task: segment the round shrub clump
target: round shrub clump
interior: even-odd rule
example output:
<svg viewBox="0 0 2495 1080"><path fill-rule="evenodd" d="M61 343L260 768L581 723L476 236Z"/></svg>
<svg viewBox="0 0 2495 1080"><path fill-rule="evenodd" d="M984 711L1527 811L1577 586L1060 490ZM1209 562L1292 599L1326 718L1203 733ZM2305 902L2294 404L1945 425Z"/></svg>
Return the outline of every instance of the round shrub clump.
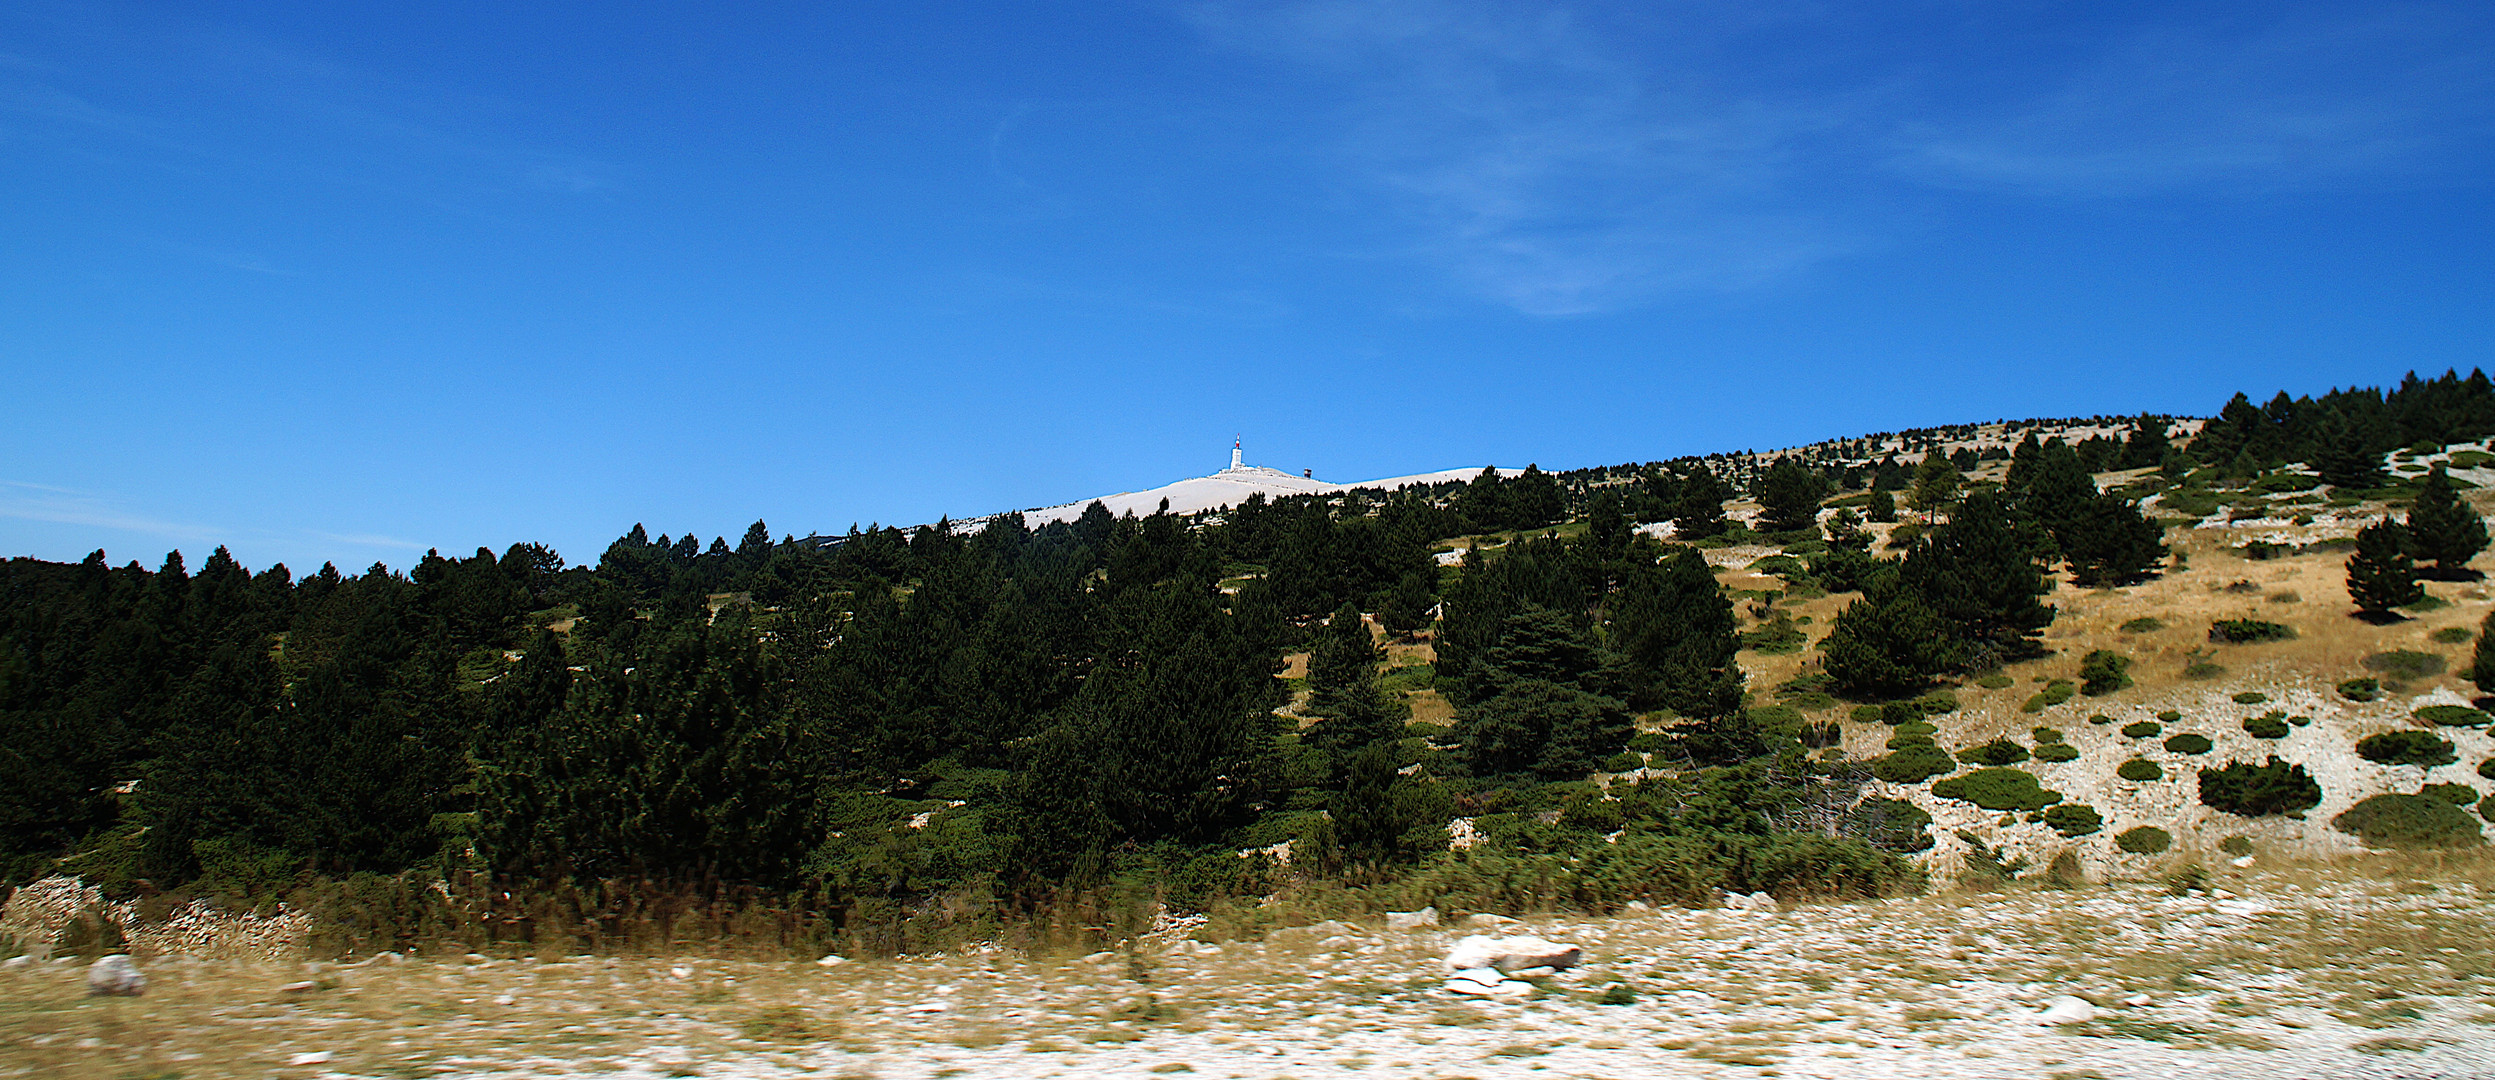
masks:
<svg viewBox="0 0 2495 1080"><path fill-rule="evenodd" d="M2422 795L2380 794L2362 801L2331 820L2333 828L2356 835L2371 846L2398 848L2441 848L2475 846L2484 840L2477 821L2447 801Z"/></svg>
<svg viewBox="0 0 2495 1080"><path fill-rule="evenodd" d="M2272 740L2284 738L2291 730L2282 713L2273 712L2259 717L2246 718L2242 723L2243 730L2257 739Z"/></svg>
<svg viewBox="0 0 2495 1080"><path fill-rule="evenodd" d="M2066 838L2092 834L2102 829L2102 819L2093 807L2083 804L2070 804L2066 803L2051 807L2044 811L2041 820Z"/></svg>
<svg viewBox="0 0 2495 1080"><path fill-rule="evenodd" d="M2247 691L2234 694L2232 700L2239 704L2257 704L2266 703L2269 699L2266 694L2255 691Z"/></svg>
<svg viewBox="0 0 2495 1080"><path fill-rule="evenodd" d="M2182 719L2182 712L2175 710L2166 710L2161 712L2157 715L2157 719L2163 722L2172 723Z"/></svg>
<svg viewBox="0 0 2495 1080"><path fill-rule="evenodd" d="M2043 762L2065 762L2078 759L2081 755L2077 748L2066 743L2057 743L2038 745L2034 755L2036 760Z"/></svg>
<svg viewBox="0 0 2495 1080"><path fill-rule="evenodd" d="M2399 679L2420 680L2442 674L2446 669L2446 660L2440 655L2410 650L2395 650L2370 655L2361 662L2367 670Z"/></svg>
<svg viewBox="0 0 2495 1080"><path fill-rule="evenodd" d="M2425 785L2418 794L2432 798L2439 798L2458 806L2469 806L2478 801L2479 797L2475 789L2468 785L2459 783L2436 783Z"/></svg>
<svg viewBox="0 0 2495 1080"><path fill-rule="evenodd" d="M1850 718L1855 721L1861 723L1877 722L1883 719L1884 711L1880 706L1869 704L1855 705L1850 711Z"/></svg>
<svg viewBox="0 0 2495 1080"><path fill-rule="evenodd" d="M2062 796L2057 792L2042 789L2033 775L2024 771L2010 768L1985 768L1966 775L1933 782L1931 790L1935 796L1966 801L1988 810L2038 810L2061 801Z"/></svg>
<svg viewBox="0 0 2495 1080"><path fill-rule="evenodd" d="M2064 734L2057 729L2046 727L2037 727L2031 730L2031 736L2037 744L2059 743L2064 741Z"/></svg>
<svg viewBox="0 0 2495 1080"><path fill-rule="evenodd" d="M2211 749L2213 744L2207 737L2193 733L2185 733L2173 736L2165 740L2163 745L2170 752L2187 755L2197 755L2206 753Z"/></svg>
<svg viewBox="0 0 2495 1080"><path fill-rule="evenodd" d="M1961 751L1957 756L1962 763L1995 766L2006 766L2027 760L2030 755L2026 749L2015 742L2003 737L1987 743Z"/></svg>
<svg viewBox="0 0 2495 1080"><path fill-rule="evenodd" d="M1886 742L1887 749L1896 750L1914 746L1935 746L1933 735L1927 733L1909 732L1902 729L1897 733L1892 735Z"/></svg>
<svg viewBox="0 0 2495 1080"><path fill-rule="evenodd" d="M2336 691L2349 700L2361 702L2371 702L2379 696L2380 688L2379 681L2369 676L2347 680L2337 684Z"/></svg>
<svg viewBox="0 0 2495 1080"><path fill-rule="evenodd" d="M2163 727L2160 723L2153 721L2137 721L2123 726L2121 731L2124 736L2135 739L2153 737L2163 732Z"/></svg>
<svg viewBox="0 0 2495 1080"><path fill-rule="evenodd" d="M2495 758L2489 758L2478 765L2476 771L2482 778L2495 779Z"/></svg>
<svg viewBox="0 0 2495 1080"><path fill-rule="evenodd" d="M2448 705L2433 705L2418 710L2413 714L2419 719L2426 720L2439 726L2454 727L2481 727L2489 723L2491 717L2486 712L2466 706Z"/></svg>
<svg viewBox="0 0 2495 1080"><path fill-rule="evenodd" d="M1909 784L1918 783L1930 777L1953 771L1958 763L1946 752L1933 745L1902 747L1885 756L1871 761L1871 771L1877 779L1893 783Z"/></svg>
<svg viewBox="0 0 2495 1080"><path fill-rule="evenodd" d="M2357 743L2356 748L2360 757L2378 764L2401 766L2411 765L2428 768L2450 763L2457 759L2453 743L2429 732L2417 730L2399 730L2366 737Z"/></svg>
<svg viewBox="0 0 2495 1080"><path fill-rule="evenodd" d="M2135 782L2149 782L2162 779L2164 774L2162 768L2156 763L2143 758L2135 758L2125 762L2117 768L2117 773L2122 779Z"/></svg>
<svg viewBox="0 0 2495 1080"><path fill-rule="evenodd" d="M2113 718L2102 714L2096 714L2089 717L2088 721L2091 725L2102 726L2113 724Z"/></svg>
<svg viewBox="0 0 2495 1080"><path fill-rule="evenodd" d="M2172 836L2164 830L2151 826L2140 826L2116 835L2117 847L2126 852L2137 854L2156 854L2168 850L2172 843Z"/></svg>
<svg viewBox="0 0 2495 1080"><path fill-rule="evenodd" d="M2238 761L2219 769L2199 769L2199 799L2204 805L2239 816L2250 817L2303 812L2321 804L2323 790L2302 765L2291 765L2272 755L2262 766Z"/></svg>

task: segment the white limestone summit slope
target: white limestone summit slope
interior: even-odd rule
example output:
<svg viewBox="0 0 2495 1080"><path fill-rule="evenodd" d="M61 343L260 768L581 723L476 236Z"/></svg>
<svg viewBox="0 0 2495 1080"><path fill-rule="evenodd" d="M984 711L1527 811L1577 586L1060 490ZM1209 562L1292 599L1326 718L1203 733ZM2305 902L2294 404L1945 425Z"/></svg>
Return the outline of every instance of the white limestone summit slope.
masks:
<svg viewBox="0 0 2495 1080"><path fill-rule="evenodd" d="M1339 492L1362 488L1393 490L1408 486L1470 479L1480 474L1480 468L1462 468L1346 484L1332 483L1267 467L1242 464L1240 448L1234 444L1231 465L1211 475L1183 480L1144 491L1124 492L1059 505L1022 511L1027 526L1034 528L1054 522L1075 520L1094 501L1100 502L1114 516L1154 514L1165 498L1171 513L1190 514L1237 505L1258 492L1270 499L1284 496ZM1500 476L1516 476L1521 470L1500 468Z"/></svg>

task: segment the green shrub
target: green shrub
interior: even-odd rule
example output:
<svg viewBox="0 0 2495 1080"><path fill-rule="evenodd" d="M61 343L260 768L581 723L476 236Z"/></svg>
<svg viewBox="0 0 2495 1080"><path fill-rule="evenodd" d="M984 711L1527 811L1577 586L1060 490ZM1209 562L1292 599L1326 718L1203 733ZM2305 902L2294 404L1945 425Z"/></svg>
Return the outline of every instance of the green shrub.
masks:
<svg viewBox="0 0 2495 1080"><path fill-rule="evenodd" d="M1961 705L1954 694L1946 689L1935 689L1913 700L1912 704L1925 716L1946 714L1957 711Z"/></svg>
<svg viewBox="0 0 2495 1080"><path fill-rule="evenodd" d="M2490 821L2495 821L2495 795L2490 795L2479 803L2477 808L2480 816Z"/></svg>
<svg viewBox="0 0 2495 1080"><path fill-rule="evenodd" d="M2031 756L2027 750L2015 742L2001 737L1987 743L1960 751L1957 756L1962 763L1995 766L2006 766L2027 760Z"/></svg>
<svg viewBox="0 0 2495 1080"><path fill-rule="evenodd" d="M2245 719L2242 723L2243 730L2257 739L2272 740L2284 738L2291 730L2281 713L2274 711L2262 716Z"/></svg>
<svg viewBox="0 0 2495 1080"><path fill-rule="evenodd" d="M2066 837L2074 837L2092 834L2101 830L2103 824L2102 819L2094 808L2085 804L2064 803L2050 807L2043 812L2042 822Z"/></svg>
<svg viewBox="0 0 2495 1080"><path fill-rule="evenodd" d="M2380 684L2376 679L2369 677L2361 677L2343 681L2336 686L2337 692L2347 699L2360 702L2369 702L2375 700L2380 691Z"/></svg>
<svg viewBox="0 0 2495 1080"><path fill-rule="evenodd" d="M1656 753L1665 751L1673 745L1674 741L1671 735L1661 732L1648 732L1639 734L1627 742L1626 750L1639 753Z"/></svg>
<svg viewBox="0 0 2495 1080"><path fill-rule="evenodd" d="M2207 737L2194 733L2183 733L2170 737L2164 741L2163 745L2169 752L2186 755L2197 755L2206 753L2211 749L2213 744Z"/></svg>
<svg viewBox="0 0 2495 1080"><path fill-rule="evenodd" d="M2240 857L2252 855L2254 851L2254 846L2250 838L2240 835L2230 835L2222 840L2218 846L2221 851L2231 856Z"/></svg>
<svg viewBox="0 0 2495 1080"><path fill-rule="evenodd" d="M2088 717L2088 724L2100 726L2109 725L2113 723L2113 718L2102 714L2095 714Z"/></svg>
<svg viewBox="0 0 2495 1080"><path fill-rule="evenodd" d="M2059 793L2042 789L2033 775L2021 770L2006 768L1985 768L1966 775L1933 782L1931 790L1935 796L1966 801L1989 810L2038 810L2062 800Z"/></svg>
<svg viewBox="0 0 2495 1080"><path fill-rule="evenodd" d="M2369 846L2400 848L2431 848L2473 846L2483 841L2477 822L2445 800L2418 795L2382 794L2367 798L2331 820L2333 828L2361 837Z"/></svg>
<svg viewBox="0 0 2495 1080"><path fill-rule="evenodd" d="M2480 710L2466 706L2448 705L2433 705L2415 711L2414 716L2444 727L2479 727L2490 723L2490 715Z"/></svg>
<svg viewBox="0 0 2495 1080"><path fill-rule="evenodd" d="M2156 718L2160 721L2167 723L2172 723L2182 719L2182 712L2175 710L2160 711Z"/></svg>
<svg viewBox="0 0 2495 1080"><path fill-rule="evenodd" d="M2478 764L2476 771L2482 778L2495 779L2495 758L2490 758Z"/></svg>
<svg viewBox="0 0 2495 1080"><path fill-rule="evenodd" d="M1907 746L1872 761L1869 768L1876 778L1893 783L1909 784L1918 783L1930 777L1953 771L1958 764L1948 753L1935 746Z"/></svg>
<svg viewBox="0 0 2495 1080"><path fill-rule="evenodd" d="M2219 769L2202 768L2198 775L2200 801L2205 805L2232 814L2247 817L2297 813L2320 805L2323 792L2302 765L2290 765L2273 756L2259 766L2237 761Z"/></svg>
<svg viewBox="0 0 2495 1080"><path fill-rule="evenodd" d="M2133 681L2127 673L2131 665L2130 659L2109 650L2098 649L2090 652L2084 657L2079 672L2082 692L2090 696L2101 696L2112 693L2132 685Z"/></svg>
<svg viewBox="0 0 2495 1080"><path fill-rule="evenodd" d="M2396 650L2369 655L2361 663L2367 670L2392 678L2407 680L2419 680L2442 674L2446 669L2446 661L2439 655L2410 650Z"/></svg>
<svg viewBox="0 0 2495 1080"><path fill-rule="evenodd" d="M2471 641L2474 636L2473 632L2464 627L2446 627L2434 631L2429 638L2436 642L2446 644L2459 644Z"/></svg>
<svg viewBox="0 0 2495 1080"><path fill-rule="evenodd" d="M2056 728L2040 726L2031 729L2031 739L2038 744L2059 743L2064 741L2064 734Z"/></svg>
<svg viewBox="0 0 2495 1080"><path fill-rule="evenodd" d="M1883 711L1880 705L1864 704L1854 706L1850 711L1849 715L1852 720L1861 723L1877 722L1883 719Z"/></svg>
<svg viewBox="0 0 2495 1080"><path fill-rule="evenodd" d="M1932 820L1928 813L1909 801L1875 797L1865 799L1844 815L1839 824L1840 835L1861 839L1885 850L1900 853L1909 853L1927 850L1935 845L1928 828Z"/></svg>
<svg viewBox="0 0 2495 1080"><path fill-rule="evenodd" d="M1633 772L1644 767L1645 761L1637 753L1624 752L1608 759L1602 763L1602 771L1617 773Z"/></svg>
<svg viewBox="0 0 2495 1080"><path fill-rule="evenodd" d="M2051 743L2037 747L2034 756L2037 761L2053 763L2064 762L2078 759L2081 755L2077 748L2066 743Z"/></svg>
<svg viewBox="0 0 2495 1080"><path fill-rule="evenodd" d="M2076 685L2069 680L2055 679L2049 682L2044 690L2030 698L2022 707L2023 712L2036 713L2069 700L2077 691Z"/></svg>
<svg viewBox="0 0 2495 1080"><path fill-rule="evenodd" d="M2420 790L2419 795L2431 798L2440 798L2447 802L2460 806L2469 806L2478 801L2479 795L2472 786L2460 783L2435 783L2426 785Z"/></svg>
<svg viewBox="0 0 2495 1080"><path fill-rule="evenodd" d="M2429 732L2417 730L2398 730L2366 737L2358 742L2356 748L2359 755L2369 761L2384 765L2434 767L2457 760L2453 743Z"/></svg>
<svg viewBox="0 0 2495 1080"><path fill-rule="evenodd" d="M2172 846L2172 836L2164 830L2151 826L2139 826L2116 835L2116 845L2123 851L2136 854L2155 854L2164 852Z"/></svg>
<svg viewBox="0 0 2495 1080"><path fill-rule="evenodd" d="M1936 746L1932 733L1914 733L1901 728L1886 741L1887 749L1896 750L1914 746Z"/></svg>
<svg viewBox="0 0 2495 1080"><path fill-rule="evenodd" d="M2128 620L2120 625L2119 630L2124 633L2141 633L2152 632L2164 629L2167 625L2157 618L2144 616Z"/></svg>
<svg viewBox="0 0 2495 1080"><path fill-rule="evenodd" d="M2120 732L2126 737L2136 739L2154 737L2163 732L2163 725L2157 722L2143 720L2124 725Z"/></svg>
<svg viewBox="0 0 2495 1080"><path fill-rule="evenodd" d="M2245 691L2234 694L2232 700L2239 704L2259 704L2268 702L2269 698L2266 694L2256 691Z"/></svg>
<svg viewBox="0 0 2495 1080"><path fill-rule="evenodd" d="M1976 681L1982 688L1995 690L2007 688L2015 684L2015 680L2005 675L1996 673L1984 675Z"/></svg>
<svg viewBox="0 0 2495 1080"><path fill-rule="evenodd" d="M2117 768L2117 775L2124 780L2135 782L2149 782L2162 779L2164 775L2162 768L2155 762L2142 758L2132 758Z"/></svg>
<svg viewBox="0 0 2495 1080"><path fill-rule="evenodd" d="M1893 726L1901 725L1924 719L1924 714L1918 706L1908 701L1890 701L1882 704L1881 722Z"/></svg>
<svg viewBox="0 0 2495 1080"><path fill-rule="evenodd" d="M2312 722L2312 718L2304 715L2287 716L2287 722L2293 726L2298 727L2302 727L2309 726Z"/></svg>
<svg viewBox="0 0 2495 1080"><path fill-rule="evenodd" d="M2295 630L2283 624L2251 619L2214 620L2208 634L2208 641L2229 644L2243 644L2290 640L2296 637Z"/></svg>

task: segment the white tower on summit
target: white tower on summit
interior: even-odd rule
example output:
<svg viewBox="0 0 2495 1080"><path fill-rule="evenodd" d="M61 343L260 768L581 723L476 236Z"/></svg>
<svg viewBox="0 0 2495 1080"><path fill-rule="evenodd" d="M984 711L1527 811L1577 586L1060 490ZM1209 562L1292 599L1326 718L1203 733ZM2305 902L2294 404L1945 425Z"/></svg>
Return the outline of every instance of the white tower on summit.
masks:
<svg viewBox="0 0 2495 1080"><path fill-rule="evenodd" d="M1234 437L1234 445L1230 462L1229 469L1236 470L1243 469L1241 444L1239 438Z"/></svg>

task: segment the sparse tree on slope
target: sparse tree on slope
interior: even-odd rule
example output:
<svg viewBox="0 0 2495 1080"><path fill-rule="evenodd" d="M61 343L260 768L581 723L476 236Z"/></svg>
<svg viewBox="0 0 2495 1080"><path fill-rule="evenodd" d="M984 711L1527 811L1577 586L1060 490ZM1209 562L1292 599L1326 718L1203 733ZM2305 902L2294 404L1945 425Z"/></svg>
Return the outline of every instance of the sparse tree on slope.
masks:
<svg viewBox="0 0 2495 1080"><path fill-rule="evenodd" d="M1824 480L1800 463L1794 456L1779 458L1762 479L1759 488L1759 499L1763 507L1763 523L1772 531L1787 532L1811 528L1815 524L1817 511L1827 489Z"/></svg>
<svg viewBox="0 0 2495 1080"><path fill-rule="evenodd" d="M2356 545L2347 565L2347 586L2351 599L2366 617L2378 620L2386 618L2394 608L2417 602L2425 595L2406 547L2407 530L2399 523L2387 518L2362 528L2356 536Z"/></svg>
<svg viewBox="0 0 2495 1080"><path fill-rule="evenodd" d="M2489 544L2489 535L2483 519L2459 496L2442 463L2434 465L2408 519L2409 539L2419 558L2434 562L2436 578L2455 581L2470 577L2465 564Z"/></svg>

